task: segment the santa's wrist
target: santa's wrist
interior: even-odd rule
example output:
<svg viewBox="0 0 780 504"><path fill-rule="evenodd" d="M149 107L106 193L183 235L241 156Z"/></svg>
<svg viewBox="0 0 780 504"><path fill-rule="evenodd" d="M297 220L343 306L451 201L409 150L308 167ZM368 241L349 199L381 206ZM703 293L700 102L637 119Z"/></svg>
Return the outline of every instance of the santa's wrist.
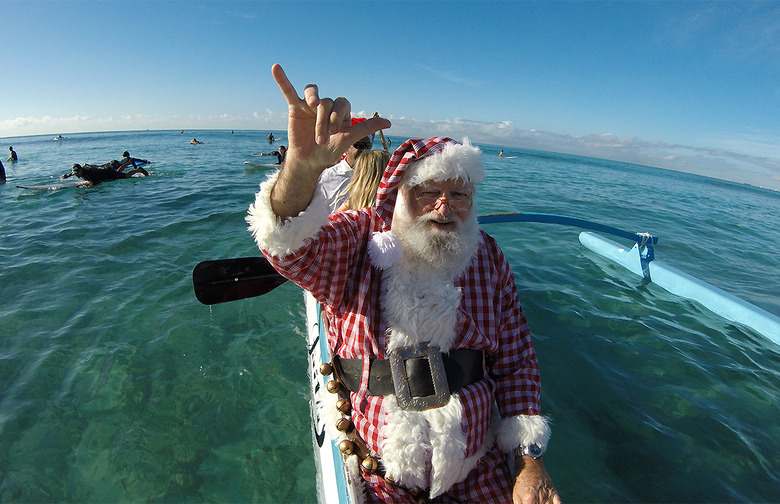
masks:
<svg viewBox="0 0 780 504"><path fill-rule="evenodd" d="M539 415L518 415L502 419L496 433L496 440L499 447L506 453L513 453L518 456L530 456L538 459L546 450L551 434L548 419Z"/></svg>
<svg viewBox="0 0 780 504"><path fill-rule="evenodd" d="M294 150L287 150L285 157L284 167L286 171L293 173L300 174L313 175L318 178L323 171L337 162L337 161L330 163L324 163L312 156L298 156Z"/></svg>
<svg viewBox="0 0 780 504"><path fill-rule="evenodd" d="M527 445L522 445L518 446L515 450L515 455L518 457L523 457L528 456L534 459L539 459L543 454L545 450L543 447L536 443L531 443Z"/></svg>

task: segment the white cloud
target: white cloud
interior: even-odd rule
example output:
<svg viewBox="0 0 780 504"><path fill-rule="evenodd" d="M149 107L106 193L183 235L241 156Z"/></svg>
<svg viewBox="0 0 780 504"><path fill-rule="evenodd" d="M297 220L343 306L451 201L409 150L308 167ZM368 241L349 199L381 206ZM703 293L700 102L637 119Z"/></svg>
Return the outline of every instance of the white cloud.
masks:
<svg viewBox="0 0 780 504"><path fill-rule="evenodd" d="M610 133L575 136L536 130L521 130L514 128L511 122L487 123L461 119L426 121L390 117L393 125L390 135L420 137L446 135L456 139L467 137L474 142L580 155L653 166L780 190L780 139L774 138L736 139L713 148L643 140L636 137L623 137ZM776 156L750 155L743 152L754 152L749 147L761 145L764 152L773 152ZM746 147L742 152L736 147Z"/></svg>
<svg viewBox="0 0 780 504"><path fill-rule="evenodd" d="M141 114L124 115L117 118L112 116L104 117L78 116L55 118L49 116L37 117L19 117L12 119L0 120L0 138L5 137L47 134L58 134L97 131L164 129L280 129L286 128L286 117L267 109L264 113L255 112L249 116L237 116L226 113L209 116L196 115L182 116L165 116Z"/></svg>
<svg viewBox="0 0 780 504"><path fill-rule="evenodd" d="M468 137L472 142L573 154L654 166L780 190L780 138L761 132L736 138L709 138L706 142L717 147L704 147L643 140L636 137L623 137L610 133L575 136L537 130L522 130L515 128L510 121L491 123L458 118L452 119L426 120L389 116L394 126L385 133L394 136L419 137L446 135L459 140ZM210 116L163 116L139 114L124 115L118 118L110 117L73 116L65 118L41 117L21 117L0 121L0 137L46 134L60 134L91 131L139 130L152 129L286 129L286 116L267 109L263 112L256 111L247 116L237 116L226 113ZM366 117L371 114L359 110L353 115Z"/></svg>

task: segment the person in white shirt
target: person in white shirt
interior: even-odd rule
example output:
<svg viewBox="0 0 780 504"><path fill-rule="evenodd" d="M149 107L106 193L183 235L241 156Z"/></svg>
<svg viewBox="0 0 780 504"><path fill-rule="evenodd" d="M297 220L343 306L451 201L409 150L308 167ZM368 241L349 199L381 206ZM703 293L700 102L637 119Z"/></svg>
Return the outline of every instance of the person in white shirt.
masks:
<svg viewBox="0 0 780 504"><path fill-rule="evenodd" d="M319 178L313 199L326 199L330 214L334 213L346 200L345 190L353 174L353 169L358 158L363 152L367 152L371 150L373 145L373 135L362 138L349 147L344 157L339 163L324 170ZM367 120L364 118L351 118L351 125Z"/></svg>

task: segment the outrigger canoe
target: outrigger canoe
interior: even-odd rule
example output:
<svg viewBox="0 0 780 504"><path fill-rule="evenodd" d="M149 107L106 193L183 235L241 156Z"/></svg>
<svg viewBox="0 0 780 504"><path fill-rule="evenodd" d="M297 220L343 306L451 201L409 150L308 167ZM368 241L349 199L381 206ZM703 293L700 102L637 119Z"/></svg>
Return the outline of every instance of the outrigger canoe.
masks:
<svg viewBox="0 0 780 504"><path fill-rule="evenodd" d="M318 502L322 504L344 504L356 502L349 474L338 445L338 441L331 437L325 425L325 419L330 417L322 410L329 404L331 408L334 403L323 400L323 394L329 394L326 387L331 377L323 375L320 369L322 364L331 362L322 318L321 305L307 292L303 292L306 310L308 359L311 394L310 404L312 423L312 434L317 481Z"/></svg>

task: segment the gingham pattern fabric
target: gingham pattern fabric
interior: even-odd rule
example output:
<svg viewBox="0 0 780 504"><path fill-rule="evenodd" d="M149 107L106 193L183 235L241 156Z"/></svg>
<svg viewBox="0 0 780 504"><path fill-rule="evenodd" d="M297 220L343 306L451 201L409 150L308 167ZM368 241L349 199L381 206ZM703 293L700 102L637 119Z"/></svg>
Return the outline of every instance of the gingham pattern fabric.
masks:
<svg viewBox="0 0 780 504"><path fill-rule="evenodd" d="M502 503L511 504L514 480L508 470L503 452L494 446L480 461L464 481L454 484L449 490L433 499L429 499L425 502L435 504L487 503L494 504ZM415 496L411 492L389 483L379 476L362 473L366 487L366 503L418 504Z"/></svg>

